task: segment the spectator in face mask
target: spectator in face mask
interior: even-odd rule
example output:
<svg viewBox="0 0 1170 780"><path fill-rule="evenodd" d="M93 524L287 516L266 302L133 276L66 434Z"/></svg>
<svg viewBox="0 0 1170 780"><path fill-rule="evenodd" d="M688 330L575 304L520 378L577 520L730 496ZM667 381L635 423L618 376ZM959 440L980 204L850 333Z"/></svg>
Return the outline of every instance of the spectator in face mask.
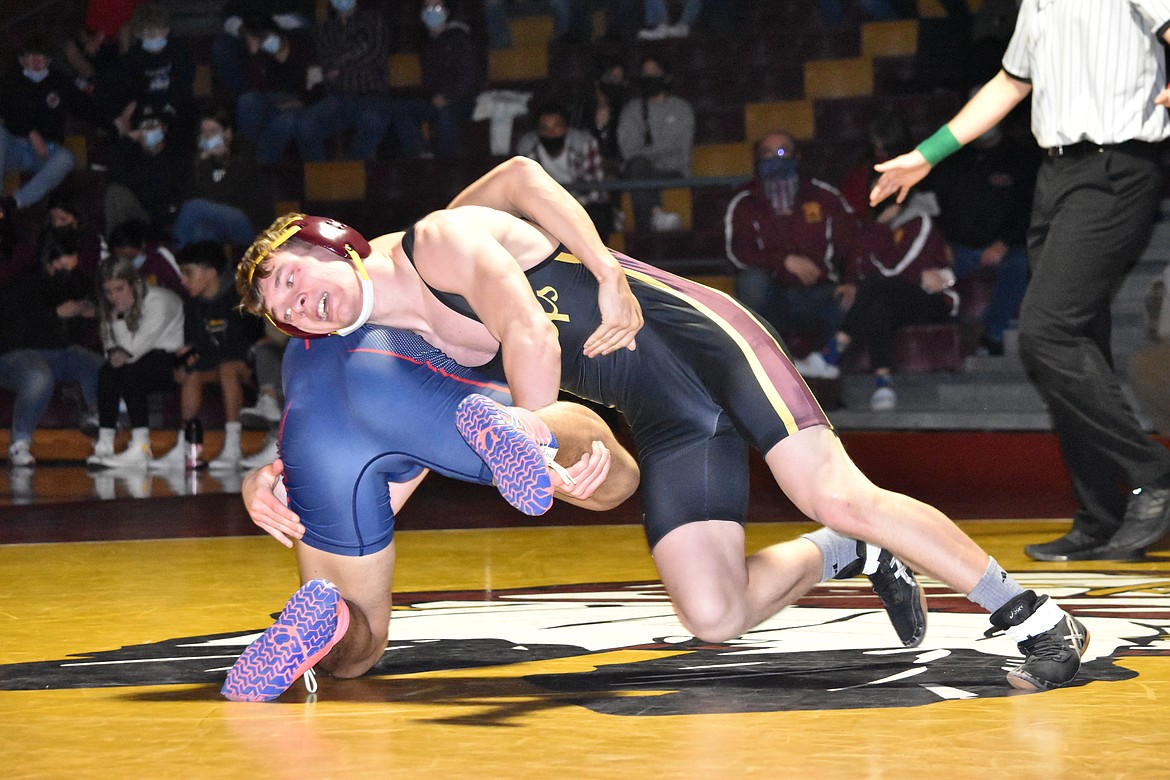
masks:
<svg viewBox="0 0 1170 780"><path fill-rule="evenodd" d="M622 110L617 131L619 147L624 161L623 177L627 179L681 178L689 176L694 143L694 112L687 100L670 93L667 73L662 63L650 56L642 61L639 84L642 96L628 101ZM678 230L681 226L680 215L661 210L661 191L649 189L631 190L635 229L659 232Z"/></svg>
<svg viewBox="0 0 1170 780"><path fill-rule="evenodd" d="M116 226L110 233L107 241L112 258L130 261L146 283L170 289L185 298L188 294L175 254L165 244L149 237L149 224L138 220L132 220Z"/></svg>
<svg viewBox="0 0 1170 780"><path fill-rule="evenodd" d="M364 160L373 158L390 122L390 105L387 61L390 54L389 24L382 10L375 8L359 8L355 0L330 0L331 16L316 27L314 34L317 60L322 63L325 95L306 110L302 140L302 157L312 161L325 159L325 139L352 129L353 138L344 158Z"/></svg>
<svg viewBox="0 0 1170 780"><path fill-rule="evenodd" d="M149 105L135 112L131 129L116 143L111 156L105 200L106 223L108 228L131 219L145 220L159 235L169 235L186 184L185 177L175 173L190 168L190 151L184 142L170 131L170 117Z"/></svg>
<svg viewBox="0 0 1170 780"><path fill-rule="evenodd" d="M85 401L90 410L96 409L98 370L102 362L100 355L82 345L77 338L94 322L93 281L77 271L76 243L71 236L50 232L43 238L40 262L26 268L0 286L0 308L5 314L4 327L0 327L0 386L15 394L8 462L11 467L31 467L36 463L31 451L33 434L50 402L56 385L74 380L80 384Z"/></svg>
<svg viewBox="0 0 1170 780"><path fill-rule="evenodd" d="M99 80L95 92L100 108L113 123L121 136L132 132L135 113L147 107L170 118L168 123L172 132L185 135L192 130L194 118L194 60L185 45L171 35L169 13L162 2L152 0L141 5L134 11L129 25L134 37L132 45L119 59L118 64Z"/></svg>
<svg viewBox="0 0 1170 780"><path fill-rule="evenodd" d="M256 150L258 159L262 164L271 165L280 160L294 139L299 139L303 131L306 108L318 95L315 89L318 83L311 44L298 36L290 36L265 16L246 19L242 31L249 54L246 80L247 90L239 99L237 110L237 128Z"/></svg>
<svg viewBox="0 0 1170 780"><path fill-rule="evenodd" d="M272 220L272 198L263 188L264 179L251 151L242 151L235 140L230 117L225 110L212 109L203 113L200 119L196 155L186 193L174 225L173 236L179 249L193 243L210 241L244 247L250 244L259 228Z"/></svg>
<svg viewBox="0 0 1170 780"><path fill-rule="evenodd" d="M770 321L782 335L812 351L794 362L804 376L812 378L836 378L840 371L820 353L821 348L830 343L852 301L856 288L846 282L846 272L860 255L854 214L837 190L826 183L800 174L797 145L789 133L777 131L760 138L755 145L755 179L733 197L725 215L726 256L738 269L736 292L740 300Z"/></svg>
<svg viewBox="0 0 1170 780"><path fill-rule="evenodd" d="M420 52L420 61L422 97L395 100L392 106L392 121L400 146L402 156L409 158L422 156L453 157L462 153L462 133L472 114L476 97L483 84L485 55L482 46L473 40L469 28L464 22L452 19L448 5L440 0L422 0L420 18L428 33ZM422 130L423 125L430 125L430 150L424 145Z"/></svg>
<svg viewBox="0 0 1170 780"><path fill-rule="evenodd" d="M994 276L994 287L990 301L982 314L983 332L980 339L980 352L994 356L1004 355L1005 330L1016 320L1029 278L1026 239L1039 160L1038 149L1025 147L1007 138L998 124L936 167L927 185L938 197L940 207L939 224L953 252L955 272L959 280L976 273Z"/></svg>
<svg viewBox="0 0 1170 780"><path fill-rule="evenodd" d="M605 178L597 140L587 130L568 127L567 110L562 106L550 103L539 110L537 130L528 132L520 138L516 150L517 154L536 160L555 180L569 189L589 214L600 235L607 236L612 232L613 220L607 193L601 190L585 191L579 185L590 182L599 182Z"/></svg>
<svg viewBox="0 0 1170 780"><path fill-rule="evenodd" d="M278 29L292 37L307 39L316 6L315 0L227 0L221 5L222 31L212 42L210 56L214 92L217 102L233 109L241 94L246 90L245 74L249 53L244 34L244 21L256 17L266 18Z"/></svg>
<svg viewBox="0 0 1170 780"><path fill-rule="evenodd" d="M612 60L602 65L597 78L586 97L580 101L580 122L594 137L598 144L606 175L612 177L620 174L622 159L618 142L617 129L622 109L628 98L628 87L624 66L620 60Z"/></svg>
<svg viewBox="0 0 1170 780"><path fill-rule="evenodd" d="M64 125L68 115L84 115L87 110L85 97L65 76L50 70L49 48L43 40L31 36L21 44L17 59L18 68L9 71L0 81L0 177L7 170L33 175L11 194L5 194L0 180L0 253L6 255L15 236L13 226L18 211L40 201L58 186L75 166L74 156L64 145Z"/></svg>

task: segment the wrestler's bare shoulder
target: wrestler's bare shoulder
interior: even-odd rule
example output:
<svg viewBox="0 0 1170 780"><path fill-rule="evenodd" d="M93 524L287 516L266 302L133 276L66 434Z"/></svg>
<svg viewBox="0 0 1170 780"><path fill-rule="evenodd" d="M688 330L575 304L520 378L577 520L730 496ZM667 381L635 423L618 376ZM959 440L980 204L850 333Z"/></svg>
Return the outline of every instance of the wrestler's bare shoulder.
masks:
<svg viewBox="0 0 1170 780"><path fill-rule="evenodd" d="M490 236L512 254L523 269L545 260L559 244L547 231L534 223L526 221L506 212L483 206L468 205L433 212L416 223L416 230L423 234L433 229L465 241L471 241Z"/></svg>
<svg viewBox="0 0 1170 780"><path fill-rule="evenodd" d="M382 235L370 240L372 251L388 256L401 244L404 231L399 231Z"/></svg>

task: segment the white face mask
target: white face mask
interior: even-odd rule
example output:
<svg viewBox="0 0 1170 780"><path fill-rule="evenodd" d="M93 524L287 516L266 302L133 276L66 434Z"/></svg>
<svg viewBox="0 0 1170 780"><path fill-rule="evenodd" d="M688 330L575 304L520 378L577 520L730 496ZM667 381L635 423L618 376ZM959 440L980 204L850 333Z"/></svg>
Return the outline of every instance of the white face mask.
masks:
<svg viewBox="0 0 1170 780"><path fill-rule="evenodd" d="M264 40L261 46L262 50L269 54L274 55L278 53L281 47L280 37L275 34L269 34Z"/></svg>
<svg viewBox="0 0 1170 780"><path fill-rule="evenodd" d="M224 146L224 137L222 133L217 134L199 139L199 146L202 151L211 152L219 149Z"/></svg>
<svg viewBox="0 0 1170 780"><path fill-rule="evenodd" d="M356 0L330 0L332 7L339 13L345 14L353 10L356 5Z"/></svg>
<svg viewBox="0 0 1170 780"><path fill-rule="evenodd" d="M35 83L39 83L45 79L49 73L49 69L35 70L25 68L23 71L23 75Z"/></svg>
<svg viewBox="0 0 1170 780"><path fill-rule="evenodd" d="M448 18L448 12L446 8L442 6L428 6L423 8L421 14L421 18L424 24L428 29L433 31L442 28Z"/></svg>
<svg viewBox="0 0 1170 780"><path fill-rule="evenodd" d="M156 53L160 52L166 47L167 41L167 37L155 37L153 38L143 38L141 41L141 45L144 50L149 53Z"/></svg>
<svg viewBox="0 0 1170 780"><path fill-rule="evenodd" d="M144 132L143 137L144 146L148 149L155 149L161 144L164 138L164 131L160 128L152 128Z"/></svg>

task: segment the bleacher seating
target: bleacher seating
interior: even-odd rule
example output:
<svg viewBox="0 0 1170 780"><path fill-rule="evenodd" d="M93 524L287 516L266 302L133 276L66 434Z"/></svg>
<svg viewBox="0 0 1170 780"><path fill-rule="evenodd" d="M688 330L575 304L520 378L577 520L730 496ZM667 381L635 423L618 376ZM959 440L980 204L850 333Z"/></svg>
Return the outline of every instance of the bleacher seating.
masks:
<svg viewBox="0 0 1170 780"><path fill-rule="evenodd" d="M923 51L935 45L926 30L946 30L947 20L936 0L919 0L920 20L865 24L855 29L825 30L819 24L814 0L772 0L740 5L740 27L729 37L625 43L600 39L592 45L550 45L552 22L548 15L518 17L510 21L514 47L488 53L489 88L521 89L542 95L590 83L598 60L621 56L632 73L642 54L652 52L673 65L676 90L693 103L696 113L695 177L750 176L752 168L751 143L770 129L785 128L800 139L805 169L830 181L838 181L864 148L867 123L880 107L892 104L905 114L916 136L926 135L956 111L965 97L955 90L942 90L918 68ZM293 158L269 170L269 189L278 213L294 209L331 213L370 235L398 229L449 201L464 185L502 159L489 154L487 122L478 122L468 132L469 153L459 160L397 160L389 144L383 158L368 162L299 163ZM736 186L684 184L665 193L665 207L683 215L684 230L672 233L626 232L610 242L635 256L692 275L730 292L734 271L724 257L723 214ZM922 326L900 335L896 350L897 370L959 370L962 357L973 349L972 327L978 318L968 306L955 326ZM416 12L410 4L385 1L398 44L388 63L392 89L408 92L419 85ZM199 95L210 96L209 42L216 25L200 25L191 11L190 35L199 36L197 82ZM108 139L80 128L68 140L84 167L103 161ZM81 170L75 175L94 204L93 218L100 219L101 170ZM188 11L200 4L197 0L174 0ZM531 118L520 118L515 128L531 127ZM11 403L0 394L0 411Z"/></svg>

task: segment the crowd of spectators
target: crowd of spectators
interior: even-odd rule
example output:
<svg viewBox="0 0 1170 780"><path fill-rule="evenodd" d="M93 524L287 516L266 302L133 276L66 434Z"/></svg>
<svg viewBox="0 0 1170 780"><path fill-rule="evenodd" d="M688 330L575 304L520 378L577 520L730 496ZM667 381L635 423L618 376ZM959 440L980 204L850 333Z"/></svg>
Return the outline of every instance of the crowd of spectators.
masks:
<svg viewBox="0 0 1170 780"><path fill-rule="evenodd" d="M891 199L871 207L868 196L875 164L913 149L908 127L897 114L882 111L869 125L871 149L845 177L840 188L803 173L799 149L789 132L771 132L754 143L754 179L730 201L725 218L726 254L736 268L736 295L775 326L794 348L797 368L808 379L837 379L846 353L861 353L856 363L868 366L874 377L871 410L888 412L898 406L892 380L894 336L905 326L954 321L960 310L958 279L982 273L994 289L982 313L981 350L988 355L1003 355L1004 332L1016 319L1029 274L1023 245L1038 157L1031 150L1012 148L999 129L944 163L900 204Z"/></svg>
<svg viewBox="0 0 1170 780"><path fill-rule="evenodd" d="M396 36L382 4L351 0L229 0L208 51L212 96L195 98L195 53L172 32L166 4L157 0L92 0L85 25L58 45L39 35L24 36L0 82L0 168L23 176L19 189L0 195L0 271L6 315L0 338L0 384L15 396L9 464L32 466L31 436L57 385L76 382L79 425L96 435L92 467L182 467L185 421L200 414L205 386L216 385L223 402L226 446L210 463L218 469L260 464L275 455L274 435L251 457L241 452L241 425L273 429L281 414L279 360L285 337L233 316L234 291L223 277L231 259L276 215L265 169L289 160L455 157L467 152L467 127L486 80L488 48L507 48L506 0L488 0L462 8L452 0L417 1L419 87L411 93L391 89L388 67ZM994 291L983 315L981 349L999 355L1028 279L1023 238L1036 161L997 129L942 165L904 205L869 208L872 165L912 149L909 129L895 112L885 112L869 125L870 148L839 183L812 177L792 135L779 129L753 141L754 177L726 206L726 256L736 268L735 293L791 340L801 373L810 378L836 378L843 356L864 352L874 378L873 409L895 408L890 347L897 329L909 324L949 321L958 309L956 282L968 276L990 279ZM695 108L673 88L670 49L650 49L636 62L602 53L587 85L537 96L508 151L533 158L576 195L604 238L621 231L673 232L682 228L680 215L664 209L660 190L637 183L689 178L696 131ZM704 31L731 24L727 0L674 3L681 16L671 25L664 2L605 4L611 39L686 38L701 17ZM103 149L103 192L93 209L69 179L77 161L65 141L69 122L81 124ZM156 458L150 447L146 400L157 392L178 394L180 423L175 450ZM586 43L592 35L584 0L549 0L555 42ZM903 14L901 5L886 2L848 4L847 14L886 19ZM120 423L132 431L128 449L114 453L114 431ZM633 224L627 223L616 181L628 180ZM827 22L844 23L835 3L820 3ZM482 19L459 15L482 6Z"/></svg>

